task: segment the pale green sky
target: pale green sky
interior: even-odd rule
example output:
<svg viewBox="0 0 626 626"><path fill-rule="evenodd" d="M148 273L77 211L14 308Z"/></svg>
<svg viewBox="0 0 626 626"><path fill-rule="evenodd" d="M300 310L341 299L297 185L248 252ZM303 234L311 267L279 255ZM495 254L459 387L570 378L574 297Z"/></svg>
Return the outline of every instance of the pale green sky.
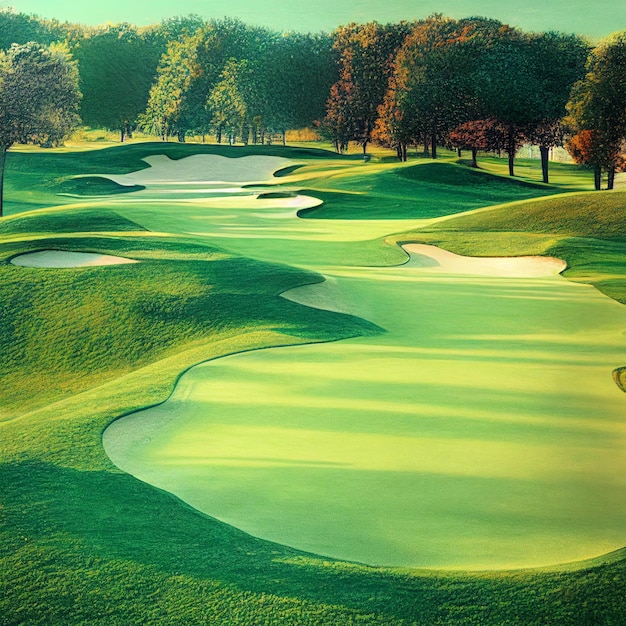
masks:
<svg viewBox="0 0 626 626"><path fill-rule="evenodd" d="M232 16L252 24L264 25L277 30L328 31L341 24L374 20L385 22L422 18L436 11L455 18L477 15L492 17L527 30L555 30L585 34L593 38L603 37L615 31L626 29L626 0L130 0L0 0L0 7L12 6L16 11L35 14L45 17L89 24L126 21L143 25L157 22L166 17L196 13L206 18Z"/></svg>

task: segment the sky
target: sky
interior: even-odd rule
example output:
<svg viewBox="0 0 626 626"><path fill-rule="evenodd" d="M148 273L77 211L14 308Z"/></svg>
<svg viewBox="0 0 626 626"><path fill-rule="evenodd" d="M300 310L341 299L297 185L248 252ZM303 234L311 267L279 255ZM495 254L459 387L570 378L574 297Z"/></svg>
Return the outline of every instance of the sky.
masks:
<svg viewBox="0 0 626 626"><path fill-rule="evenodd" d="M337 25L368 21L391 22L423 18L437 11L453 18L473 16L491 17L529 31L554 30L585 35L595 40L616 31L626 29L626 0L96 0L0 0L0 8L13 7L14 11L67 21L93 25L125 21L140 25L156 23L164 18L194 13L206 18L237 17L249 24L266 26L279 31L297 30L303 32L332 31Z"/></svg>

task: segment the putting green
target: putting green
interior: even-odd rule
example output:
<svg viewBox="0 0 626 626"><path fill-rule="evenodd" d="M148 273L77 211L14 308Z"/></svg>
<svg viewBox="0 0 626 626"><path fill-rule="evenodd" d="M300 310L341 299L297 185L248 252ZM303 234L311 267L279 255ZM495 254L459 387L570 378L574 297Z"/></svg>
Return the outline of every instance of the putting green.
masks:
<svg viewBox="0 0 626 626"><path fill-rule="evenodd" d="M230 199L199 193L193 202L177 196L166 212L149 189L115 200L116 211L148 228L217 238L221 246L253 256L315 268L326 274L327 282L286 294L302 304L346 311L372 321L388 331L381 335L326 344L266 350L232 356L196 367L183 376L169 402L116 421L104 434L105 450L120 468L181 497L193 506L254 535L313 552L373 564L476 568L518 567L570 561L604 553L624 545L626 437L623 394L612 381L611 371L624 360L626 310L591 287L573 284L555 274L562 268L558 262L475 260L452 257L421 247L414 248L412 261L396 268L352 267L351 251L384 234L402 230L406 225L397 221L346 222L296 219L294 205L310 202L301 198L258 198L254 193ZM397 248L388 258L407 259Z"/></svg>

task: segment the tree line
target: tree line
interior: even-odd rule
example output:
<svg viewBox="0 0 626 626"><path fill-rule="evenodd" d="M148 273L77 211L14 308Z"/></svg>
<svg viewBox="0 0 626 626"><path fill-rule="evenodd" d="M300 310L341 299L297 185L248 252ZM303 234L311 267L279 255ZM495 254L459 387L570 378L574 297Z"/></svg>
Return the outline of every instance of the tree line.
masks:
<svg viewBox="0 0 626 626"><path fill-rule="evenodd" d="M509 174L514 175L514 155L524 142L540 147L544 182L548 182L548 153L551 147L564 144L577 162L593 167L598 190L606 173L608 187L612 189L615 173L625 168L626 114L626 31L617 33L593 48L582 37L560 33L529 33L488 18L451 19L437 14L416 22L348 24L329 34L280 33L227 18L206 20L193 15L168 19L143 29L126 23L96 27L57 22L4 10L0 12L0 134L0 152L16 141L58 142L78 113L87 126L118 130L122 141L138 128L163 139L212 134L218 141L264 143L268 133L285 135L287 130L313 126L340 151L355 141L365 152L372 142L396 149L399 159L406 159L408 146L420 146L434 159L439 145L470 151L475 167L478 151L503 152L509 157ZM19 110L3 76L12 74L11 65L28 49L50 50L68 66L67 76L77 79L64 101L75 100L55 132L17 132L10 119ZM44 81L31 73L30 91L44 88Z"/></svg>

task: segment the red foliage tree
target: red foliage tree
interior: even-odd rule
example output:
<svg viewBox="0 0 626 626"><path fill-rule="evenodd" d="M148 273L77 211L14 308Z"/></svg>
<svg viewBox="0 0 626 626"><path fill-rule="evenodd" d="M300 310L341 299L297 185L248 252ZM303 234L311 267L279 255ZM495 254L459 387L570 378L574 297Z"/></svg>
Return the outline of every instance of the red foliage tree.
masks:
<svg viewBox="0 0 626 626"><path fill-rule="evenodd" d="M617 171L626 171L626 157L624 144L620 141L612 140L598 130L581 130L567 141L566 146L576 163L592 166L594 170L595 189L600 191L602 170L609 171L608 189L613 189L613 180L611 176Z"/></svg>
<svg viewBox="0 0 626 626"><path fill-rule="evenodd" d="M472 154L472 167L478 167L477 160L477 151L481 150L499 153L503 151L516 151L520 146L524 138L520 133L510 136L510 128L494 119L473 120L460 125L449 133L449 141L455 148L471 150Z"/></svg>

